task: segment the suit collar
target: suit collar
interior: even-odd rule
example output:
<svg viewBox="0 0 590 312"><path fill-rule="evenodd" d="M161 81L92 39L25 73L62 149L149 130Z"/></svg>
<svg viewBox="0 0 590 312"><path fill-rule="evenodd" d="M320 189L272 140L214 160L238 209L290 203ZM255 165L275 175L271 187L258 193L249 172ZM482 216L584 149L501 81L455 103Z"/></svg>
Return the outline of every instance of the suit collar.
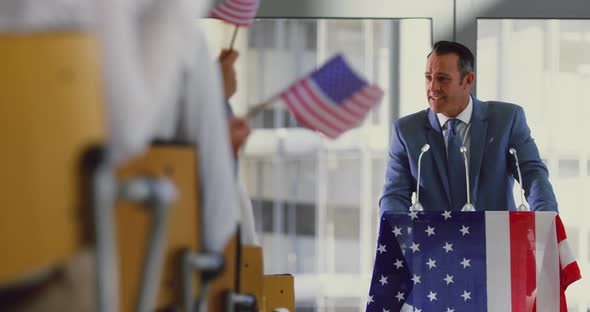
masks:
<svg viewBox="0 0 590 312"><path fill-rule="evenodd" d="M488 104L480 101L477 98L473 97L473 108L472 121L474 118L482 121L487 120L488 116Z"/></svg>
<svg viewBox="0 0 590 312"><path fill-rule="evenodd" d="M474 106L473 115L471 123L470 136L470 159L469 163L470 177L470 183L474 200L477 200L477 190L479 183L480 172L484 151L487 143L488 117L488 104L480 101L474 98Z"/></svg>
<svg viewBox="0 0 590 312"><path fill-rule="evenodd" d="M448 183L447 154L441 127L436 114L429 109L427 111L427 117L425 125L427 132L426 130L427 142L432 147L431 156L436 166L436 170L442 186L446 195L448 207L452 207L450 193L450 188Z"/></svg>
<svg viewBox="0 0 590 312"><path fill-rule="evenodd" d="M428 119L426 123L426 127L434 130L439 133L443 130L441 130L441 126L438 120L436 113L435 113L429 108L427 111Z"/></svg>

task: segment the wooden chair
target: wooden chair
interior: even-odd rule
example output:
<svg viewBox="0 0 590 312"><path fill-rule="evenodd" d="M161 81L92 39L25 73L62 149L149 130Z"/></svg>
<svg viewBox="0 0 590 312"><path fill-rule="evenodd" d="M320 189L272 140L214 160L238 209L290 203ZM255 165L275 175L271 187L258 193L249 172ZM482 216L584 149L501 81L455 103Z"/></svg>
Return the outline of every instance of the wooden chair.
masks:
<svg viewBox="0 0 590 312"><path fill-rule="evenodd" d="M140 176L154 178L166 177L176 186L179 196L167 211L164 256L161 273L158 277L157 296L155 303L156 308L161 308L182 305L181 290L181 255L184 250L200 251L200 214L199 208L200 196L199 192L197 158L194 146L188 145L155 145L143 155L134 159L117 171L118 180L123 181ZM150 227L153 223L154 215L138 204L120 200L116 206L117 242L120 267L120 311L133 311L137 307L141 289L146 281L142 279L148 244ZM193 274L193 296L199 296L199 279L197 274Z"/></svg>
<svg viewBox="0 0 590 312"><path fill-rule="evenodd" d="M99 146L105 139L97 50L95 39L86 33L48 33L0 35L0 61L2 65L0 76L0 137L3 147L0 169L3 175L0 196L3 206L0 221L0 247L5 251L0 268L0 302L4 291L18 289L47 280L47 271L64 263L86 247L95 247L97 251L98 311L133 311L142 288L151 283L140 280L149 216L135 203L120 201L113 212L114 191L126 183L117 184L112 176L113 171L101 161ZM175 286L181 266L179 253L184 250L199 251L199 227L197 170L195 149L188 147L156 147L118 171L118 178L123 180L136 176L149 178L166 177L177 185L180 194L179 201L169 209L166 232L162 274L154 274L162 280L155 286L158 290L154 306L161 307L179 304L180 286ZM220 283L219 290L235 289L237 243L228 244L226 264L227 284ZM191 296L197 297L200 293L198 275L193 274ZM120 286L112 282L117 281L118 263L121 267ZM116 232L112 222L112 212L116 213ZM118 245L119 258L111 248ZM117 287L121 292L119 306ZM216 290L212 296L219 297Z"/></svg>
<svg viewBox="0 0 590 312"><path fill-rule="evenodd" d="M271 312L276 309L282 308L290 311L294 311L294 280L292 275L264 275L263 270L263 255L262 248L257 246L242 246L242 251L240 277L240 292L246 294L250 294L255 296L257 304L259 310L265 312Z"/></svg>
<svg viewBox="0 0 590 312"><path fill-rule="evenodd" d="M265 275L264 278L264 311L271 312L277 309L285 308L290 311L295 311L294 286L294 276L286 274L284 275Z"/></svg>
<svg viewBox="0 0 590 312"><path fill-rule="evenodd" d="M157 297L153 305L147 303L147 307L162 309L169 307L182 307L187 311L194 310L195 301L199 300L201 310L206 306L208 311L233 311L233 302L244 298L236 295L236 291L239 239L236 234L228 243L222 255L201 253L200 230L201 219L199 206L200 200L196 149L191 145L168 145L155 145L142 156L132 160L117 171L117 179L123 182L141 177L152 179L167 178L176 186L179 196L176 202L167 210L165 242L162 252L164 257L161 269L156 268L158 277L156 289L152 291ZM153 216L145 207L119 199L116 207L117 239L121 281L120 285L121 311L143 310L140 297L146 286L145 267L148 241L150 240L149 229L153 224Z"/></svg>
<svg viewBox="0 0 590 312"><path fill-rule="evenodd" d="M264 308L263 301L263 255L262 248L258 246L243 246L241 250L240 283L240 293L253 295L256 299L256 303L259 309Z"/></svg>
<svg viewBox="0 0 590 312"><path fill-rule="evenodd" d="M202 303L202 300L207 300L207 305L201 305L201 310L206 306L206 311L215 312L233 310L233 295L238 293L237 285L239 272L238 268L239 260L239 256L238 249L240 248L239 235L234 235L231 240L227 243L223 253L223 259L224 263L223 268L211 283L208 291L201 296L200 303Z"/></svg>
<svg viewBox="0 0 590 312"><path fill-rule="evenodd" d="M90 229L85 218L89 212L85 175L90 173L82 171L82 165L104 140L105 136L96 41L90 34L81 32L49 32L24 34L0 34L0 61L2 69L0 73L0 141L2 145L0 195L2 214L0 221L0 248L4 249L0 271L0 288L4 289L33 284L45 278L41 273L63 263L89 244L88 236L84 235Z"/></svg>

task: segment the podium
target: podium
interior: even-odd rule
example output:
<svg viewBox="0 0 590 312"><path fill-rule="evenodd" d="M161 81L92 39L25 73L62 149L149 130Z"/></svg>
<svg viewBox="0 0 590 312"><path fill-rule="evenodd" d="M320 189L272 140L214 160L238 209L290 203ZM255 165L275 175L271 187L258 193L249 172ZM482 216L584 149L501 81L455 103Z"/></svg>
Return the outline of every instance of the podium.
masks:
<svg viewBox="0 0 590 312"><path fill-rule="evenodd" d="M515 212L499 211L477 212L424 211L420 212L385 212L381 218L374 268L366 311L511 311L567 311L564 291L568 285L580 278L580 272L567 243L564 227L558 215L553 212Z"/></svg>

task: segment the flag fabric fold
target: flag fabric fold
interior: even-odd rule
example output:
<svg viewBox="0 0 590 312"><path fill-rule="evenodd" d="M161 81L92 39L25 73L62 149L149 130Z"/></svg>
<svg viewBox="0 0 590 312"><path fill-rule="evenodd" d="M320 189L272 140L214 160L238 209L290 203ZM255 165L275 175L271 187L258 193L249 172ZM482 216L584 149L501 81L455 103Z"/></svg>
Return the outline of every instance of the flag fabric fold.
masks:
<svg viewBox="0 0 590 312"><path fill-rule="evenodd" d="M255 17L260 4L259 0L227 0L215 7L211 12L211 16L222 20L228 23L233 24L237 26L249 26L253 21Z"/></svg>
<svg viewBox="0 0 590 312"><path fill-rule="evenodd" d="M378 86L367 83L363 78L356 74L348 64L342 55L338 54L308 76L297 81L286 90L280 96L299 123L312 130L318 131L330 138L336 138L344 132L357 126L374 107L379 104L383 96L383 92Z"/></svg>
<svg viewBox="0 0 590 312"><path fill-rule="evenodd" d="M382 217L373 274L366 311L413 311L445 311L449 312L470 311L535 311L566 312L565 288L582 277L579 268L568 245L564 227L558 215L552 212L466 212L430 211L424 212L383 213Z"/></svg>

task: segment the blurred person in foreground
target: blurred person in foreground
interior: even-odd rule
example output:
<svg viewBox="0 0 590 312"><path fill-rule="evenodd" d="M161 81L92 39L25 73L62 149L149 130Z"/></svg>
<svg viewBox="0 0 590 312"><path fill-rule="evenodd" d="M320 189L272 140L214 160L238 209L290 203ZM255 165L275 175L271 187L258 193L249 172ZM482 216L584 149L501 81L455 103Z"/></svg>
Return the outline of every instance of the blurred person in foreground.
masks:
<svg viewBox="0 0 590 312"><path fill-rule="evenodd" d="M204 251L221 252L236 229L239 216L239 196L232 170L232 156L224 114L221 79L219 70L211 60L204 36L195 19L209 12L210 0L102 0L78 2L56 0L39 2L43 6L21 6L18 2L2 11L2 16L8 16L12 21L29 8L32 18L23 19L23 23L33 23L35 27L46 30L51 28L42 23L58 23L62 30L80 31L78 19L95 16L96 20L88 24L95 25L102 59L107 118L110 137L107 143L111 164L116 167L143 153L155 139L188 141L194 143L198 149L200 178L203 195L201 206ZM21 312L38 311L96 311L97 303L95 284L96 266L94 250L90 246L70 259L37 273L38 278L13 285L0 285L0 310ZM78 10L86 6L89 10Z"/></svg>

